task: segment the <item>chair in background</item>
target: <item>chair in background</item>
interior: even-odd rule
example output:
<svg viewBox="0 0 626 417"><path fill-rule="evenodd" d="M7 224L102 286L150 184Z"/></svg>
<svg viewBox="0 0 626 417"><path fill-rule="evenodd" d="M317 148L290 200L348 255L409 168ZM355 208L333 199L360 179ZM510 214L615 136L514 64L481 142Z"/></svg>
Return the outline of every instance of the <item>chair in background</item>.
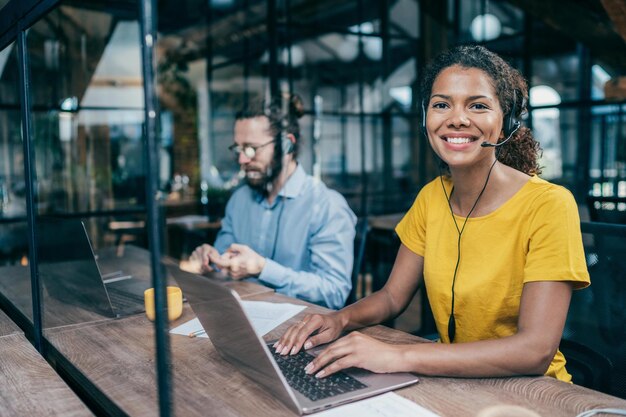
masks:
<svg viewBox="0 0 626 417"><path fill-rule="evenodd" d="M606 393L610 393L613 368L612 362L606 356L583 344L572 340L562 339L559 348L567 360L566 367L567 371L572 375L572 379L575 384Z"/></svg>
<svg viewBox="0 0 626 417"><path fill-rule="evenodd" d="M626 308L626 248L626 226L601 222L581 222L581 228L588 270L591 280L591 286L581 291L574 291L564 331L563 339L584 344L589 349L568 346L564 345L564 353L568 362L566 366L573 376L576 383L606 392L619 397L626 398ZM597 357L609 358L611 366L606 367L606 361Z"/></svg>
<svg viewBox="0 0 626 417"><path fill-rule="evenodd" d="M346 305L352 304L361 298L365 296L366 292L365 278L365 272L363 266L363 262L366 250L366 242L370 227L367 216L359 219L356 226L356 234L354 244L354 261L351 279L352 283L352 288L346 301Z"/></svg>

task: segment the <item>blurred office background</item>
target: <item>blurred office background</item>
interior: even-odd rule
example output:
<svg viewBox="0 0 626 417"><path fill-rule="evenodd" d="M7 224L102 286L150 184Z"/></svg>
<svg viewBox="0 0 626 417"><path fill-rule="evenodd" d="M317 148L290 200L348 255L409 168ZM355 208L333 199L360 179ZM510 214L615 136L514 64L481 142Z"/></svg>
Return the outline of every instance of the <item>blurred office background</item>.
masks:
<svg viewBox="0 0 626 417"><path fill-rule="evenodd" d="M523 123L532 127L543 148L543 177L571 189L579 204L592 287L575 294L564 338L583 343L611 362L604 390L626 398L626 233L626 7L623 1L493 0L158 0L158 37L156 46L159 135L158 198L163 215L164 252L181 259L198 244L213 240L228 197L240 180L235 158L230 151L235 112L249 100L293 91L303 98L307 112L301 120L302 138L300 161L306 170L343 194L368 229L357 297L383 284L398 245L389 223L409 208L418 190L438 173L429 146L419 130L421 114L418 86L423 66L438 53L460 43L480 43L501 55L524 74L530 83L530 110ZM146 247L146 179L143 66L141 56L139 2L131 0L3 0L0 8L0 265L29 265L27 202L29 186L33 191L36 216L53 215L85 219L95 249L133 244ZM417 299L410 316L395 325L423 336L432 332L424 299ZM31 305L2 295L2 309L16 308L32 321ZM20 48L15 35L18 22L24 30L24 43ZM25 154L25 133L31 141L30 155ZM27 171L29 164L34 174L29 184Z"/></svg>

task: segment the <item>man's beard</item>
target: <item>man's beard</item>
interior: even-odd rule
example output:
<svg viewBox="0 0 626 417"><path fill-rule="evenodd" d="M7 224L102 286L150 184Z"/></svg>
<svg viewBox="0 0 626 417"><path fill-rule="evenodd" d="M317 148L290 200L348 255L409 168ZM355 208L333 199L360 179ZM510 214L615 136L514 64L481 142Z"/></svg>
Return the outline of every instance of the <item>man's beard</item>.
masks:
<svg viewBox="0 0 626 417"><path fill-rule="evenodd" d="M254 190L266 196L271 192L275 181L280 174L282 166L281 162L278 158L273 158L269 166L263 171L256 170L254 169L246 171L245 181Z"/></svg>

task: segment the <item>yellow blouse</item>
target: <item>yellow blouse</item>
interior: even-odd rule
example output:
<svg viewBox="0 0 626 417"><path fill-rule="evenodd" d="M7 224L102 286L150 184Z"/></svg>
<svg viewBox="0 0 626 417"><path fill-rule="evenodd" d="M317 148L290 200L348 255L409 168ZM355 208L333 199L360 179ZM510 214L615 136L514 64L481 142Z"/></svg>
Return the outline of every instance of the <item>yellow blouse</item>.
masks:
<svg viewBox="0 0 626 417"><path fill-rule="evenodd" d="M502 338L516 333L522 291L524 283L536 281L568 281L573 283L575 289L584 288L590 284L583 250L579 216L574 198L568 190L533 176L515 195L493 212L481 217L469 218L461 239L461 255L455 286L455 310L456 328L455 343ZM442 342L449 343L447 330L451 307L452 280L457 259L457 246L458 236L440 180L436 178L422 189L411 208L397 226L396 231L404 245L418 255L424 257L424 278L430 304ZM571 376L566 372L564 356L558 350L546 374L564 381L571 381ZM452 186L451 181L444 177L444 185L449 196ZM465 218L455 216L460 228Z"/></svg>

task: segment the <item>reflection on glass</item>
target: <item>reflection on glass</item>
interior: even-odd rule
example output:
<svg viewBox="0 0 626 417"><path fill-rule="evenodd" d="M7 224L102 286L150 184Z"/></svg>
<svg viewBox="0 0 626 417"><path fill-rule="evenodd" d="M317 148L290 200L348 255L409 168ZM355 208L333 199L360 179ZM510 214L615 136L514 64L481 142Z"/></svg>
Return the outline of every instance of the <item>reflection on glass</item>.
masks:
<svg viewBox="0 0 626 417"><path fill-rule="evenodd" d="M3 221L0 225L0 292L6 298L23 314L32 321L32 306L30 286L30 272L28 266L28 232L26 218L26 193L20 104L17 47L12 43L0 52L0 213L0 217Z"/></svg>
<svg viewBox="0 0 626 417"><path fill-rule="evenodd" d="M43 21L34 25L28 32L28 51L31 63L33 115L38 195L38 213L43 214L50 213L83 212L139 206L145 202L143 184L145 180L143 153L143 96L138 22L114 19L110 13L64 6L52 11Z"/></svg>

